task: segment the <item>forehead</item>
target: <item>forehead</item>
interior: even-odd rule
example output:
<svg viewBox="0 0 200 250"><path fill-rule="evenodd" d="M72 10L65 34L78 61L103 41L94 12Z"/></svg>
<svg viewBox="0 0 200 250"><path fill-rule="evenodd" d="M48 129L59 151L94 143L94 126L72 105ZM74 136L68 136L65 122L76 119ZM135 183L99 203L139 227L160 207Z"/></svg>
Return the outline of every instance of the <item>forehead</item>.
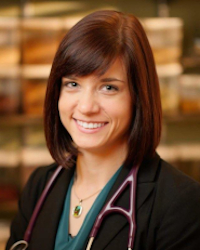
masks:
<svg viewBox="0 0 200 250"><path fill-rule="evenodd" d="M124 64L123 60L119 58L117 58L110 66L107 70L103 75L104 76L109 75L113 75L118 76L124 78L128 77L127 76L127 71Z"/></svg>

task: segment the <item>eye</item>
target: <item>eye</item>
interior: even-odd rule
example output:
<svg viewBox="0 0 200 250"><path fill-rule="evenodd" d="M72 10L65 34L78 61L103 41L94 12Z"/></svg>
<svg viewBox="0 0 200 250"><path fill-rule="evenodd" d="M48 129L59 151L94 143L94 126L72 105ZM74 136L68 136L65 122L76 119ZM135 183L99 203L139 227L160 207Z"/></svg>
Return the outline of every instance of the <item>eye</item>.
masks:
<svg viewBox="0 0 200 250"><path fill-rule="evenodd" d="M118 87L113 85L107 85L103 86L102 90L108 92L114 92L118 91Z"/></svg>
<svg viewBox="0 0 200 250"><path fill-rule="evenodd" d="M65 81L64 83L63 81L63 86L68 88L71 89L77 88L79 86L78 83L69 81Z"/></svg>

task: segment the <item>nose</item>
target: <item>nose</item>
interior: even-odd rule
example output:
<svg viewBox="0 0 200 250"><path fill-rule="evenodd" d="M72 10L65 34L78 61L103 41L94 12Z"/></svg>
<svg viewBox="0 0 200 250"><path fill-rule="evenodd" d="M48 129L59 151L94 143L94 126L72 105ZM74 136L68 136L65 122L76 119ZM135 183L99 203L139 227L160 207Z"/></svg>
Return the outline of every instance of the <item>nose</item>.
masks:
<svg viewBox="0 0 200 250"><path fill-rule="evenodd" d="M78 102L78 108L79 112L86 115L90 115L96 113L98 113L100 109L100 104L99 104L97 96L92 91L88 90L89 91L85 90L87 91L82 92Z"/></svg>

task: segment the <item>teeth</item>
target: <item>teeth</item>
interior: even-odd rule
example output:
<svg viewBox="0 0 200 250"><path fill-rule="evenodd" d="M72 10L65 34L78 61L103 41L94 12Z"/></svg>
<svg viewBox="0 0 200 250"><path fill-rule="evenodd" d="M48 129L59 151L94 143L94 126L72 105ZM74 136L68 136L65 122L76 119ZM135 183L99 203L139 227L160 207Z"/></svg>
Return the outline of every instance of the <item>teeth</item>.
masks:
<svg viewBox="0 0 200 250"><path fill-rule="evenodd" d="M91 129L98 128L104 126L105 123L90 123L84 122L77 120L77 123L82 127L86 129Z"/></svg>
<svg viewBox="0 0 200 250"><path fill-rule="evenodd" d="M90 123L89 122L89 127L90 129L94 128L94 124Z"/></svg>

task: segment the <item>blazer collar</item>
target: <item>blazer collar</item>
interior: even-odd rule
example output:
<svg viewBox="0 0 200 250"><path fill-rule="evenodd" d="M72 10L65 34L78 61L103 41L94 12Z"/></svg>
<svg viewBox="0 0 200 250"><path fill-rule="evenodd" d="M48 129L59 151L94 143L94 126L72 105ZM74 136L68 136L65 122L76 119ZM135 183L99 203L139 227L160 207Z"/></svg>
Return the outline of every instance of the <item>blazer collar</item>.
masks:
<svg viewBox="0 0 200 250"><path fill-rule="evenodd" d="M58 226L64 203L69 183L73 175L75 167L74 168L64 170L57 179L45 202L36 222L31 239L30 246L30 250L40 249L47 250L53 250ZM160 157L156 154L151 160L145 161L141 164L138 172L137 187L137 202L136 206L137 210L141 207L154 188L154 184L159 163ZM126 223L128 223L126 218L119 214L114 214L114 216L110 216L106 217L105 221L102 225L92 247L93 250L98 249L104 249L109 242L121 229ZM123 168L114 184L109 193L105 203L110 199L124 180L128 174L130 170L127 168ZM125 191L115 204L124 208L129 209L129 191L127 188Z"/></svg>

